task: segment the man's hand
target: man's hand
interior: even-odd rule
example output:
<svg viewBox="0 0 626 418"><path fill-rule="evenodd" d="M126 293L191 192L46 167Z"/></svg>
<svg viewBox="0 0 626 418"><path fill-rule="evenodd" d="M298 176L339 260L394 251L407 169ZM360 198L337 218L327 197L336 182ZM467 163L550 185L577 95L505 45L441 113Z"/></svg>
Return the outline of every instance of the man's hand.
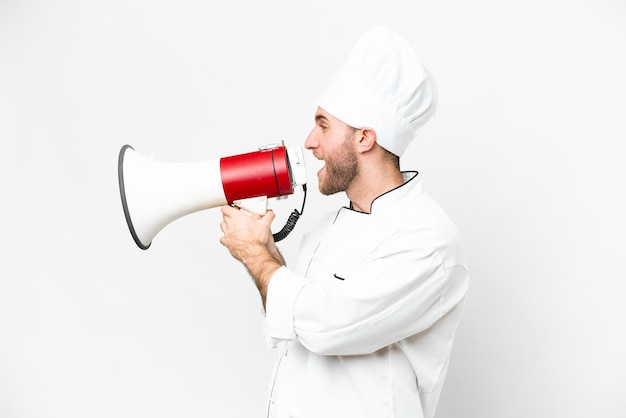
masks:
<svg viewBox="0 0 626 418"><path fill-rule="evenodd" d="M263 216L242 210L228 205L221 206L223 220L220 225L224 235L219 241L226 246L234 257L245 264L249 252L253 251L251 247L260 246L267 247L272 237L270 226L275 217L274 212L270 210Z"/></svg>
<svg viewBox="0 0 626 418"><path fill-rule="evenodd" d="M220 243L228 248L232 256L239 260L248 270L254 279L261 295L264 306L270 279L274 272L285 263L276 248L270 226L276 215L270 210L263 216L250 213L225 204L221 209L223 219L220 226L224 236L220 239Z"/></svg>

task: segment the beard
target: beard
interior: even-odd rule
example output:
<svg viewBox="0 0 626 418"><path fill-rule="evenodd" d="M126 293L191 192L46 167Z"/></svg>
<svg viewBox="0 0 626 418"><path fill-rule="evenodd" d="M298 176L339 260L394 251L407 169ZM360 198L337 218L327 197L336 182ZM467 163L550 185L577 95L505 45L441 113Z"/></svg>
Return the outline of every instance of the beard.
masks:
<svg viewBox="0 0 626 418"><path fill-rule="evenodd" d="M349 135L346 139L333 155L325 158L325 176L319 181L319 189L322 194L327 195L331 195L339 192L346 191L348 187L356 177L358 173L358 166L356 154L352 146L352 142Z"/></svg>

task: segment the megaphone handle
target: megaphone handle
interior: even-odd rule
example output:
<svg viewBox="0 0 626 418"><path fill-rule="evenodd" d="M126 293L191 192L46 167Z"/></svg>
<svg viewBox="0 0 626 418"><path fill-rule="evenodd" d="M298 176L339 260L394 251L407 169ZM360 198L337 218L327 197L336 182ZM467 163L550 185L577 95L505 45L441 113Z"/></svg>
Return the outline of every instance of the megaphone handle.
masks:
<svg viewBox="0 0 626 418"><path fill-rule="evenodd" d="M268 198L265 196L236 200L232 203L236 206L248 212L257 214L262 216L267 212L268 206ZM303 214L306 201L307 189L306 184L303 184L302 187L304 194L301 211L296 209L291 213L286 223L280 231L273 234L274 241L279 242L288 236L294 228L301 215Z"/></svg>
<svg viewBox="0 0 626 418"><path fill-rule="evenodd" d="M266 196L262 196L258 197L250 198L236 200L232 203L236 206L249 212L260 215L264 215L267 211L268 205L268 200Z"/></svg>

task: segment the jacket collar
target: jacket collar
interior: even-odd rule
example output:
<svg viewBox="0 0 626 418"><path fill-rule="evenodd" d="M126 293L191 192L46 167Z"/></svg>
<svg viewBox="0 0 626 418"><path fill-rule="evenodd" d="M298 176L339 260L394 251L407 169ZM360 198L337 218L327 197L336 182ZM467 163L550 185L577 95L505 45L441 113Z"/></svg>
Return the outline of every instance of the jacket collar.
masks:
<svg viewBox="0 0 626 418"><path fill-rule="evenodd" d="M374 210L381 211L393 207L397 202L413 192L415 190L421 190L421 178L418 178L418 171L404 171L402 173L404 180L403 184L380 195L373 200L370 209L370 214L374 213ZM343 207L346 209L356 213L367 214L356 210L354 210L351 201L349 207Z"/></svg>

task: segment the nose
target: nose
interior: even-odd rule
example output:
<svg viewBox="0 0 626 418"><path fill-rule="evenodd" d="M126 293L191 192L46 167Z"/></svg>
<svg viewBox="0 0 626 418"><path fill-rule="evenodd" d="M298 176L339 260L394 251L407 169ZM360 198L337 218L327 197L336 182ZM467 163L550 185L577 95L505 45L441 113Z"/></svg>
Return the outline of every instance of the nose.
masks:
<svg viewBox="0 0 626 418"><path fill-rule="evenodd" d="M315 129L312 129L311 131L305 140L304 145L305 149L311 150L317 147L318 145L318 141L317 141L315 133Z"/></svg>

